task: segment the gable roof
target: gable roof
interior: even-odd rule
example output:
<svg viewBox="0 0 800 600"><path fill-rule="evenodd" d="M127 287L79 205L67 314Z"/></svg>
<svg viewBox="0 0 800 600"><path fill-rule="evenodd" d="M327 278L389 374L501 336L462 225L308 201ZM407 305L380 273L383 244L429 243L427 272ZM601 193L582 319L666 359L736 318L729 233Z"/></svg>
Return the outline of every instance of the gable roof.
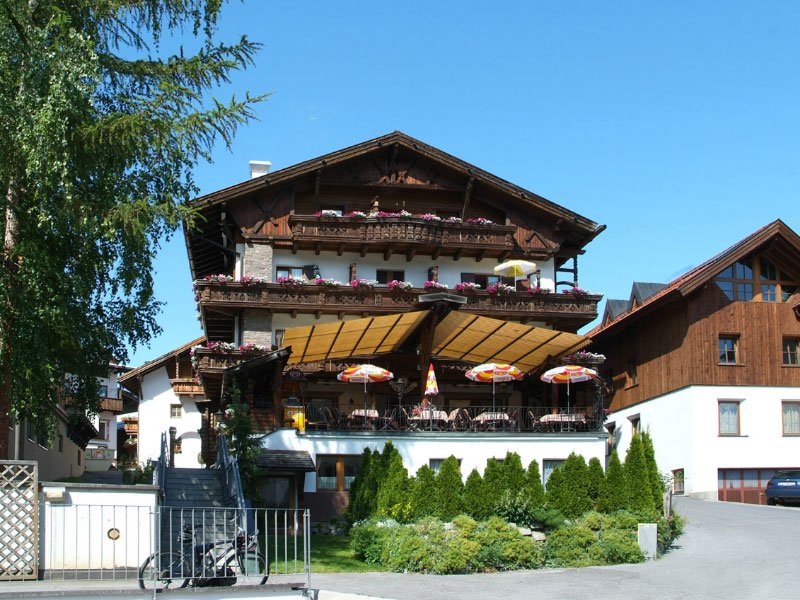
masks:
<svg viewBox="0 0 800 600"><path fill-rule="evenodd" d="M515 196L535 207L545 211L564 221L563 225L582 231L587 237L585 245L605 229L604 225L600 225L584 217L532 192L509 182L445 152L398 131L394 132L275 171L263 176L248 180L195 199L191 204L196 208L202 208L236 198L265 187L284 183L314 172L321 167L330 167L343 162L395 144L446 165L464 175L474 177L476 181Z"/></svg>
<svg viewBox="0 0 800 600"><path fill-rule="evenodd" d="M594 338L657 307L665 304L679 297L686 297L717 275L722 270L756 251L764 246L768 246L776 252L788 256L790 252L796 256L800 254L800 237L779 218L734 244L712 258L688 271L648 297L639 306L631 306L624 312L616 316L612 321L599 325L587 333L587 337ZM648 286L661 284L644 284Z"/></svg>
<svg viewBox="0 0 800 600"><path fill-rule="evenodd" d="M612 299L608 299L605 306L602 322L608 322L609 320L613 320L630 308L630 300Z"/></svg>
<svg viewBox="0 0 800 600"><path fill-rule="evenodd" d="M170 351L155 359L146 362L139 367L130 370L126 373L118 378L119 383L129 388L138 388L139 384L137 383L140 377L162 366L169 360L178 357L179 355L189 351L192 347L207 342L204 335L175 349Z"/></svg>
<svg viewBox="0 0 800 600"><path fill-rule="evenodd" d="M666 287L666 284L658 283L634 282L632 286L631 297L631 306L634 306L634 299L636 304L643 304L646 300L665 287Z"/></svg>

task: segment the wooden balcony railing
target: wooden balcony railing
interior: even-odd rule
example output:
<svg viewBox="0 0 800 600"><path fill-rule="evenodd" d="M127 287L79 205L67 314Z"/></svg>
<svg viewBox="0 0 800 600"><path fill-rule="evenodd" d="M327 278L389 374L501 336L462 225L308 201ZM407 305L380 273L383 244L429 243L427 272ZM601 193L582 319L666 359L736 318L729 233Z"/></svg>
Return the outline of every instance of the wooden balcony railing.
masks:
<svg viewBox="0 0 800 600"><path fill-rule="evenodd" d="M138 434L139 429L138 420L137 418L130 418L126 419L123 419L123 424L125 433L129 435L133 435Z"/></svg>
<svg viewBox="0 0 800 600"><path fill-rule="evenodd" d="M264 351L253 351L231 350L227 351L213 350L208 348L198 347L193 349L193 364L196 370L202 373L217 373L221 374L223 370L229 367L237 365L245 361L255 358L264 354Z"/></svg>
<svg viewBox="0 0 800 600"><path fill-rule="evenodd" d="M100 406L101 410L114 412L121 413L123 410L123 403L122 399L108 398L101 398Z"/></svg>
<svg viewBox="0 0 800 600"><path fill-rule="evenodd" d="M289 218L294 248L314 248L320 245L326 248L335 248L343 245L349 247L361 247L368 251L382 251L387 244L399 244L405 252L413 247L422 252L451 255L489 255L498 256L502 253L513 251L516 246L514 238L517 227L497 224L482 225L467 223L448 223L426 220L416 217L365 218L321 218L311 215L294 215Z"/></svg>
<svg viewBox="0 0 800 600"><path fill-rule="evenodd" d="M199 281L196 285L196 291L201 307L267 308L274 312L289 313L301 313L388 314L407 311L413 308L420 295L430 292L420 288L400 292L392 291L385 287L363 290L354 290L350 286L332 287L317 285L305 285L297 287L287 287L277 284L263 284L220 283ZM603 296L591 294L533 294L526 292L512 292L506 295L492 295L484 290L464 294L468 302L460 310L482 315L553 322L561 317L587 323L597 317L597 305Z"/></svg>
<svg viewBox="0 0 800 600"><path fill-rule="evenodd" d="M180 395L189 395L194 396L203 395L204 393L203 387L193 378L175 378L170 380L172 387L174 393Z"/></svg>

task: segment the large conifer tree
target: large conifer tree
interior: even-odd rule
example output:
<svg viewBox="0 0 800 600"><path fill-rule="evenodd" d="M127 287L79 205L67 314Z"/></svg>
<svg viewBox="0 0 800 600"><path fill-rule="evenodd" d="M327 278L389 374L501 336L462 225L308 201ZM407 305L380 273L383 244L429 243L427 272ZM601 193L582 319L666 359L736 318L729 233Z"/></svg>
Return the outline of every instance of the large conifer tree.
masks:
<svg viewBox="0 0 800 600"><path fill-rule="evenodd" d="M51 428L58 390L64 387L74 409L95 411L99 408L97 376L105 376L110 359L126 360L126 346L144 343L159 330L156 320L158 303L153 296L152 263L158 244L192 216L184 204L197 192L191 172L200 159L208 159L218 137L229 145L238 126L252 116L253 103L262 99L246 97L221 104L209 95L236 70L250 65L257 47L244 38L230 45L213 40L221 0L5 0L0 11L0 210L3 221L3 246L0 264L0 432L7 432L10 416L28 419L43 433ZM187 30L198 41L196 52L169 55L161 51L160 40L182 35ZM8 456L7 435L0 434L0 460Z"/></svg>

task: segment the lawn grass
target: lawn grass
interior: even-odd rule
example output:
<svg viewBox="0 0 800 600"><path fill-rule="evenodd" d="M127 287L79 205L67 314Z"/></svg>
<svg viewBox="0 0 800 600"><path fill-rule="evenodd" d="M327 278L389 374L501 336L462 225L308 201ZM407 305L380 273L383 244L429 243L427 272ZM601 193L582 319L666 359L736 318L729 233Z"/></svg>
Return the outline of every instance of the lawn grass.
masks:
<svg viewBox="0 0 800 600"><path fill-rule="evenodd" d="M350 538L346 535L311 535L311 573L369 572L383 570L378 566L368 564L355 557L350 546ZM295 548L290 537L288 553L288 563L284 561L284 548L280 542L278 546L277 561L275 555L274 540L270 541L269 552L270 572L277 573L294 573L296 568L302 571L302 538L297 538L298 543L297 554L299 560L295 568L294 556Z"/></svg>

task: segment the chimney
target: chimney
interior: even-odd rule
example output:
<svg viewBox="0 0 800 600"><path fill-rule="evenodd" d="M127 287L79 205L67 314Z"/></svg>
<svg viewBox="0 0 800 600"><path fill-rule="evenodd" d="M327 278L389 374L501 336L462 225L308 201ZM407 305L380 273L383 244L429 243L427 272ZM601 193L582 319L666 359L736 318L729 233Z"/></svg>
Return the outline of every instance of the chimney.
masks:
<svg viewBox="0 0 800 600"><path fill-rule="evenodd" d="M263 161L253 160L249 161L250 173L251 179L263 176L268 174L272 165L271 161Z"/></svg>

